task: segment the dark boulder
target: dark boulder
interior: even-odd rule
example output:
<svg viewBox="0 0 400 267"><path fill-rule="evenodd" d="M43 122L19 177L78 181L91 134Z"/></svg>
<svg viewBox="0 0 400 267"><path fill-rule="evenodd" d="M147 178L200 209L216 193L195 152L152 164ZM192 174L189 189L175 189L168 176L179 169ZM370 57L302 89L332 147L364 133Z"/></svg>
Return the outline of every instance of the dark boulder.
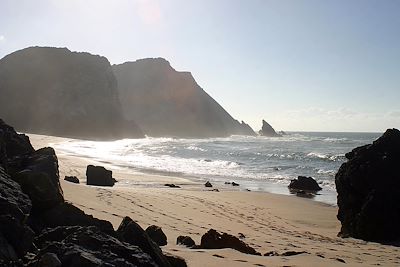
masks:
<svg viewBox="0 0 400 267"><path fill-rule="evenodd" d="M161 227L154 225L152 225L147 228L146 229L145 231L148 235L157 245L162 246L167 245L167 237L162 230Z"/></svg>
<svg viewBox="0 0 400 267"><path fill-rule="evenodd" d="M259 133L261 136L270 137L281 137L281 135L277 133L276 132L272 126L264 120L262 120L262 128L259 132Z"/></svg>
<svg viewBox="0 0 400 267"><path fill-rule="evenodd" d="M167 259L171 267L187 267L187 265L184 259L178 256L167 253L164 253L164 255Z"/></svg>
<svg viewBox="0 0 400 267"><path fill-rule="evenodd" d="M62 266L70 267L103 266L136 266L153 267L158 266L150 255L142 251L139 247L122 242L115 238L101 231L96 227L92 226L88 227L75 226L71 227L65 226L51 229L44 231L38 238L36 244L41 249L39 253L29 266L36 266L46 253L51 253L55 254L62 264Z"/></svg>
<svg viewBox="0 0 400 267"><path fill-rule="evenodd" d="M225 233L220 233L213 229L211 229L201 237L201 243L199 248L204 249L215 249L230 248L234 249L243 253L255 255L262 255L253 248L249 246L238 238L232 235Z"/></svg>
<svg viewBox="0 0 400 267"><path fill-rule="evenodd" d="M112 176L112 171L108 170L101 166L97 166L89 165L87 167L86 173L87 181L87 185L106 186L112 186L115 184L115 180Z"/></svg>
<svg viewBox="0 0 400 267"><path fill-rule="evenodd" d="M10 261L15 260L19 257L23 256L30 248L32 246L33 236L33 231L24 223L29 215L31 208L31 202L27 195L23 193L19 185L11 179L9 175L5 173L4 169L0 166L0 261Z"/></svg>
<svg viewBox="0 0 400 267"><path fill-rule="evenodd" d="M75 176L65 176L64 180L70 182L78 184L80 183L79 179Z"/></svg>
<svg viewBox="0 0 400 267"><path fill-rule="evenodd" d="M191 248L195 246L196 246L195 241L189 236L178 236L177 239L177 245L183 245L187 247Z"/></svg>
<svg viewBox="0 0 400 267"><path fill-rule="evenodd" d="M291 181L288 187L291 190L296 190L315 191L319 191L323 189L318 185L318 184L312 177L298 176L298 178L296 179L291 180Z"/></svg>
<svg viewBox="0 0 400 267"><path fill-rule="evenodd" d="M153 260L161 267L167 267L171 266L167 259L163 254L161 250L155 242L153 242L146 232L135 222L129 217L125 217L122 221L116 232L118 236L119 240L137 246L152 257Z"/></svg>
<svg viewBox="0 0 400 267"><path fill-rule="evenodd" d="M205 187L212 187L212 185L208 180L205 184Z"/></svg>
<svg viewBox="0 0 400 267"><path fill-rule="evenodd" d="M359 147L346 154L347 162L342 164L335 178L336 187L338 195L337 200L339 210L337 217L341 222L342 226L339 235L343 237L349 236L366 240L375 241L396 241L400 240L400 176L399 168L400 162L400 131L396 129L388 129L382 136L371 144Z"/></svg>
<svg viewBox="0 0 400 267"><path fill-rule="evenodd" d="M30 223L32 227L35 231L39 231L43 229L48 227L67 226L95 226L104 232L109 234L114 235L114 230L112 224L108 221L102 220L95 218L91 215L86 215L83 211L71 204L65 202L51 209L45 211L32 218Z"/></svg>
<svg viewBox="0 0 400 267"><path fill-rule="evenodd" d="M33 211L49 209L64 202L63 192L59 182L58 161L54 149L49 147L46 147L38 150L22 158L15 158L9 166L12 177L21 185L22 191L28 195L32 201L33 207Z"/></svg>
<svg viewBox="0 0 400 267"><path fill-rule="evenodd" d="M2 120L0 118L0 147L4 147L8 158L11 158L16 156L20 156L25 154L32 153L34 150L29 140L29 137L24 134L18 134L14 129L14 128L8 125Z"/></svg>

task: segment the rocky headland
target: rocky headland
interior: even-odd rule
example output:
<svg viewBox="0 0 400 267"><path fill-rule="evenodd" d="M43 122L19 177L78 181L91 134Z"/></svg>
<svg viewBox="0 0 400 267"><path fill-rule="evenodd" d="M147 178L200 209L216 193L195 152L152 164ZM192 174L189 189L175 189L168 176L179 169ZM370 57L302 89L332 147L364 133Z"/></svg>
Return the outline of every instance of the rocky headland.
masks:
<svg viewBox="0 0 400 267"><path fill-rule="evenodd" d="M148 58L112 66L118 82L119 95L124 115L129 119L136 121L147 135L153 136L192 137L222 137L232 135L256 135L247 123L237 121L209 95L198 85L190 72L180 72L175 70L168 61L162 58Z"/></svg>
<svg viewBox="0 0 400 267"><path fill-rule="evenodd" d="M31 47L11 53L0 60L0 116L20 131L58 136L97 139L116 139L126 137L135 138L144 136L139 127L132 121L126 120L123 116L119 99L116 80L109 62L105 57L84 53L72 52L66 48L38 47Z"/></svg>

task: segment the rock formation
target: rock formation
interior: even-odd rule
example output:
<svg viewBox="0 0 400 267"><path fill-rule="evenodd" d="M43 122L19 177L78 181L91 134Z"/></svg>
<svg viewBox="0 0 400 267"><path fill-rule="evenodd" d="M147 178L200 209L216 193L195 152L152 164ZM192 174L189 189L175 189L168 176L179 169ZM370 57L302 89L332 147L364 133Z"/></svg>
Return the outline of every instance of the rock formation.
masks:
<svg viewBox="0 0 400 267"><path fill-rule="evenodd" d="M193 137L217 137L233 135L255 135L251 127L243 122L241 123L234 119L211 97L199 86L189 72L179 72L172 68L169 62L161 58L150 59L149 58L112 66L118 82L119 95L124 114L127 118L135 121L148 136L167 136L188 138Z"/></svg>
<svg viewBox="0 0 400 267"><path fill-rule="evenodd" d="M211 229L201 237L201 245L197 248L206 249L215 249L230 248L234 249L243 253L255 255L261 255L261 254L238 238L232 235L225 233L220 233L213 229Z"/></svg>
<svg viewBox="0 0 400 267"><path fill-rule="evenodd" d="M63 266L67 267L82 266L120 266L175 267L186 266L185 260L171 255L164 255L159 247L148 236L144 230L130 219L124 218L118 231L114 231L112 224L107 221L97 219L69 203L64 202L63 193L59 183L58 160L52 148L45 148L34 151L27 136L17 133L0 119L0 266L32 267L41 266Z"/></svg>
<svg viewBox="0 0 400 267"><path fill-rule="evenodd" d="M400 161L400 131L396 129L388 129L382 136L371 144L355 148L350 152L346 154L347 162L342 164L335 178L339 211L337 216L342 225L339 235L345 237L349 236L366 240L377 241L396 241L400 240L400 175L399 167Z"/></svg>
<svg viewBox="0 0 400 267"><path fill-rule="evenodd" d="M261 136L272 137L280 137L283 136L277 133L276 132L271 125L264 120L262 120L262 128L259 132L259 133Z"/></svg>
<svg viewBox="0 0 400 267"><path fill-rule="evenodd" d="M319 191L323 189L318 185L318 184L312 177L298 176L298 178L296 179L291 180L291 181L288 187L291 190L298 190L315 191Z"/></svg>
<svg viewBox="0 0 400 267"><path fill-rule="evenodd" d="M118 96L117 83L109 61L104 57L83 53L72 52L65 48L31 47L9 54L0 60L0 116L20 131L27 132L60 136L97 139L113 139L125 137L135 138L143 136L142 132L134 122L125 120L122 114L120 101Z"/></svg>
<svg viewBox="0 0 400 267"><path fill-rule="evenodd" d="M164 246L167 245L167 237L162 230L161 227L155 225L151 225L145 230L148 235L156 244L160 246Z"/></svg>
<svg viewBox="0 0 400 267"><path fill-rule="evenodd" d="M97 166L89 165L87 167L86 173L87 181L87 185L106 186L112 186L114 185L116 180L112 177L112 171L108 170L101 166Z"/></svg>

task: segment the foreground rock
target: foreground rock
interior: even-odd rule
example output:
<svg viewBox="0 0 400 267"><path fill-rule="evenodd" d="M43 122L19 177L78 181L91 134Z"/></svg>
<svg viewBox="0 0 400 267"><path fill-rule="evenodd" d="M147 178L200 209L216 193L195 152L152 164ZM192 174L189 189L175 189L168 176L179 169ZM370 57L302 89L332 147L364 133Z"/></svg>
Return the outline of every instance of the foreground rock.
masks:
<svg viewBox="0 0 400 267"><path fill-rule="evenodd" d="M196 246L195 241L189 236L179 236L178 235L176 244L179 245L183 245L187 247L191 248L195 246Z"/></svg>
<svg viewBox="0 0 400 267"><path fill-rule="evenodd" d="M262 120L262 128L259 132L259 133L261 136L270 137L280 137L283 136L277 133L276 132L271 125L264 120Z"/></svg>
<svg viewBox="0 0 400 267"><path fill-rule="evenodd" d="M396 129L388 129L382 136L371 144L359 147L346 154L347 162L342 164L335 178L336 187L338 195L338 205L339 209L337 217L341 222L342 226L339 235L343 237L349 236L366 240L377 241L396 241L400 240L400 176L399 168L400 164L400 131Z"/></svg>
<svg viewBox="0 0 400 267"><path fill-rule="evenodd" d="M115 180L112 176L112 171L108 170L101 166L97 166L89 165L87 167L86 173L87 181L87 185L106 186L112 186L115 184Z"/></svg>
<svg viewBox="0 0 400 267"><path fill-rule="evenodd" d="M44 148L36 151L32 149L28 139L23 135L17 134L11 126L0 123L0 243L0 266L26 266L30 267L59 266L67 267L84 266L136 266L185 267L186 263L183 259L171 255L165 256L159 247L150 238L142 228L131 220L124 220L117 233L110 222L94 218L73 205L65 202L63 196L59 181L58 166L58 160L52 148Z"/></svg>
<svg viewBox="0 0 400 267"><path fill-rule="evenodd" d="M319 191L323 189L318 185L318 184L312 177L298 176L298 178L296 179L291 180L291 181L288 187L290 190L297 191L303 190L306 191Z"/></svg>
<svg viewBox="0 0 400 267"><path fill-rule="evenodd" d="M162 246L167 245L167 237L162 230L161 227L154 225L152 225L145 229L146 232L149 236L157 245Z"/></svg>
<svg viewBox="0 0 400 267"><path fill-rule="evenodd" d="M63 266L133 266L154 267L158 266L152 258L138 247L124 243L113 237L104 233L94 226L84 227L74 226L68 227L59 227L47 230L37 237L36 243L40 249L40 251L35 258L28 266L36 266L37 262L41 261L46 254L51 253L55 254Z"/></svg>
<svg viewBox="0 0 400 267"><path fill-rule="evenodd" d="M232 235L225 233L220 233L213 229L211 229L201 237L201 245L197 248L206 249L214 249L231 248L239 251L243 253L255 255L262 255L253 248L249 246L238 238Z"/></svg>

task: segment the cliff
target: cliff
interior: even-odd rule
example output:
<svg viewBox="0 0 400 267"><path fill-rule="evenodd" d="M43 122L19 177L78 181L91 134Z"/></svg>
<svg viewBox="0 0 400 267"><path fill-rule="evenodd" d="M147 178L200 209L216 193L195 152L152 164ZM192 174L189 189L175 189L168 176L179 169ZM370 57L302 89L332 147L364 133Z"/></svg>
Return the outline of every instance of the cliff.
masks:
<svg viewBox="0 0 400 267"><path fill-rule="evenodd" d="M219 137L233 135L255 135L254 131L245 123L240 123L230 115L211 97L199 86L189 72L179 72L172 68L169 62L161 58L150 59L150 58L125 63L118 65L113 65L113 70L117 79L120 99L123 112L127 119L135 120L142 129L144 133L150 136L168 136L189 138L194 137Z"/></svg>
<svg viewBox="0 0 400 267"><path fill-rule="evenodd" d="M125 120L122 114L120 101L118 96L117 83L109 61L104 57L83 53L72 52L66 48L30 47L13 53L0 60L0 116L15 126L17 130L27 132L61 136L97 139L110 139L126 137L134 138L143 136L142 132L135 123Z"/></svg>

